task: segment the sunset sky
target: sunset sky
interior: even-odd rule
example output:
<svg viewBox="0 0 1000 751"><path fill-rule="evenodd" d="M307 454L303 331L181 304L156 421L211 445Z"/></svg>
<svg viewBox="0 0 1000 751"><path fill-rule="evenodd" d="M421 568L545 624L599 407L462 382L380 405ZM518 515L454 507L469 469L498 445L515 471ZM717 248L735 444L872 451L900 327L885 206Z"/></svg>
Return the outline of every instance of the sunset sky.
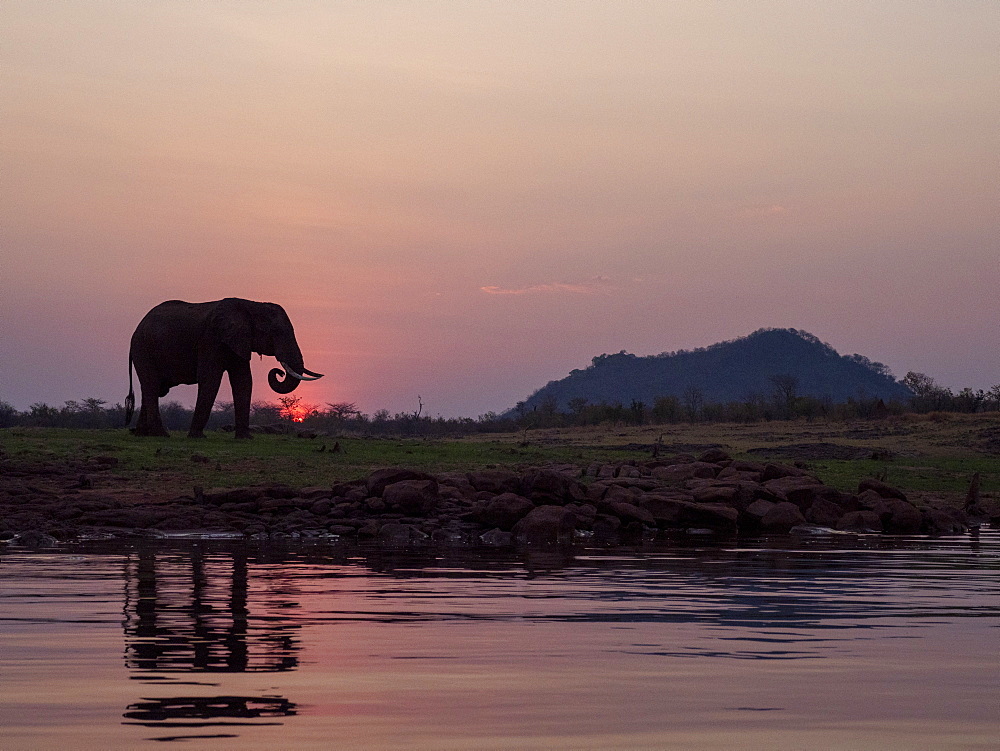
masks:
<svg viewBox="0 0 1000 751"><path fill-rule="evenodd" d="M845 354L857 352L889 365L897 377L917 369L953 389L1000 384L1000 7L995 0L550 2L532 1L298 2L123 2L4 0L0 10L0 398L17 407L91 397L124 401L129 337L146 310L166 299L202 301L231 296L281 303L295 324L307 367L327 376L296 391L309 403L354 402L365 412L415 410L419 394L426 413L466 417L504 409L601 353L625 350L643 355L708 345L770 326L805 329ZM260 375L274 362L257 363L254 398L274 399ZM193 388L170 395L193 404Z"/></svg>

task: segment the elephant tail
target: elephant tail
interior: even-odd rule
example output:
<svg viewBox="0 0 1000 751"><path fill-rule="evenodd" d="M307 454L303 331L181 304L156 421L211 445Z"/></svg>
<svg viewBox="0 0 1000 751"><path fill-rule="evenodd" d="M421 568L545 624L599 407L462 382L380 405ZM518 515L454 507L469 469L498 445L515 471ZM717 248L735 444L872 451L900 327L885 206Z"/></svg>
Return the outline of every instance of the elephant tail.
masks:
<svg viewBox="0 0 1000 751"><path fill-rule="evenodd" d="M129 359L129 377L130 389L128 395L125 400L125 427L128 427L131 422L135 409L135 400L133 384L133 362L131 356Z"/></svg>

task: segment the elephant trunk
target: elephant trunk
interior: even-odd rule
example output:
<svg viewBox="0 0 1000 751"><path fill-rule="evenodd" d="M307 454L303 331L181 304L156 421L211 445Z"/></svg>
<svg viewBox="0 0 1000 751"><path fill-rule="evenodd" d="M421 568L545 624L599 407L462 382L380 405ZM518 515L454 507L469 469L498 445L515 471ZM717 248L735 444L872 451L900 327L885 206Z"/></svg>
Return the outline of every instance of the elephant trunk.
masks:
<svg viewBox="0 0 1000 751"><path fill-rule="evenodd" d="M268 383L271 389L277 393L286 394L295 390L302 380L315 380L322 377L322 374L315 373L304 368L302 357L296 346L293 351L288 353L288 357L277 356L278 361L281 368L272 369L268 374ZM284 375L284 380L278 379Z"/></svg>
<svg viewBox="0 0 1000 751"><path fill-rule="evenodd" d="M279 394L286 394L290 393L296 389L301 381L286 371L276 368L269 371L268 376L268 384L273 391ZM279 380L280 376L284 376L284 380Z"/></svg>

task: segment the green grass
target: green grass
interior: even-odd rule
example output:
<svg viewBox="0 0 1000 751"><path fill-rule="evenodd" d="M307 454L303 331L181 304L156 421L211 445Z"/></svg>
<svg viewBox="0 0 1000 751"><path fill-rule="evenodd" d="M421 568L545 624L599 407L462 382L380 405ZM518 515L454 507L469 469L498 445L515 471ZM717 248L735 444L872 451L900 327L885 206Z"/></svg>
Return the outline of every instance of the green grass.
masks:
<svg viewBox="0 0 1000 751"><path fill-rule="evenodd" d="M380 467L401 466L430 472L463 471L492 466L524 467L554 462L584 465L591 462L649 458L649 451L625 446L649 446L661 438L666 446L718 444L737 457L761 460L748 452L752 448L825 442L887 451L891 460L806 460L806 465L826 483L843 490L854 490L863 477L879 476L909 492L931 492L963 497L973 472L981 472L983 493L1000 492L1000 454L975 447L976 437L1000 424L1000 420L984 417L958 420L849 423L773 423L757 425L702 424L622 428L540 430L524 433L451 439L300 438L293 436L259 435L250 441L236 441L231 434L211 433L203 440L193 440L178 432L168 439L137 438L124 430L76 430L49 428L0 428L0 452L12 464L48 466L92 475L96 486L135 491L163 498L191 492L192 487L230 487L266 483L283 483L295 486L320 486L359 478ZM95 457L114 457L118 462L110 469L96 470ZM341 451L331 451L338 442Z"/></svg>
<svg viewBox="0 0 1000 751"><path fill-rule="evenodd" d="M12 461L56 466L79 465L81 473L97 457L114 457L118 463L108 472L120 484L153 493L189 492L193 486L228 487L265 483L283 483L296 486L319 486L360 478L377 468L403 466L428 472L465 471L490 466L523 466L554 462L582 463L598 460L613 460L635 456L616 448L545 447L508 440L463 440L328 438L305 439L292 436L259 435L250 441L237 441L230 434L210 433L206 439L192 440L178 433L170 438L137 438L124 431L75 430L49 428L0 430L0 447Z"/></svg>
<svg viewBox="0 0 1000 751"><path fill-rule="evenodd" d="M1000 457L988 458L920 457L882 461L866 460L838 461L834 460L807 462L809 466L824 483L845 491L856 491L858 483L862 478L878 476L890 484L908 491L954 493L965 493L968 489L973 473L981 473L982 490L987 491L1000 489Z"/></svg>

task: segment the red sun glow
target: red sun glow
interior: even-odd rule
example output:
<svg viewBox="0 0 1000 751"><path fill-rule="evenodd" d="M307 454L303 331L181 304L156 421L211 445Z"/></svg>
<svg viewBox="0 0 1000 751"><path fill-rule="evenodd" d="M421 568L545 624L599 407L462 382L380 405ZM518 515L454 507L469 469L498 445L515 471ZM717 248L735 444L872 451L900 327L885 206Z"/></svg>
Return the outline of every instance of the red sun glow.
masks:
<svg viewBox="0 0 1000 751"><path fill-rule="evenodd" d="M296 396L280 398L281 406L279 413L279 417L298 423L303 422L313 410L308 406L301 403L301 398Z"/></svg>

